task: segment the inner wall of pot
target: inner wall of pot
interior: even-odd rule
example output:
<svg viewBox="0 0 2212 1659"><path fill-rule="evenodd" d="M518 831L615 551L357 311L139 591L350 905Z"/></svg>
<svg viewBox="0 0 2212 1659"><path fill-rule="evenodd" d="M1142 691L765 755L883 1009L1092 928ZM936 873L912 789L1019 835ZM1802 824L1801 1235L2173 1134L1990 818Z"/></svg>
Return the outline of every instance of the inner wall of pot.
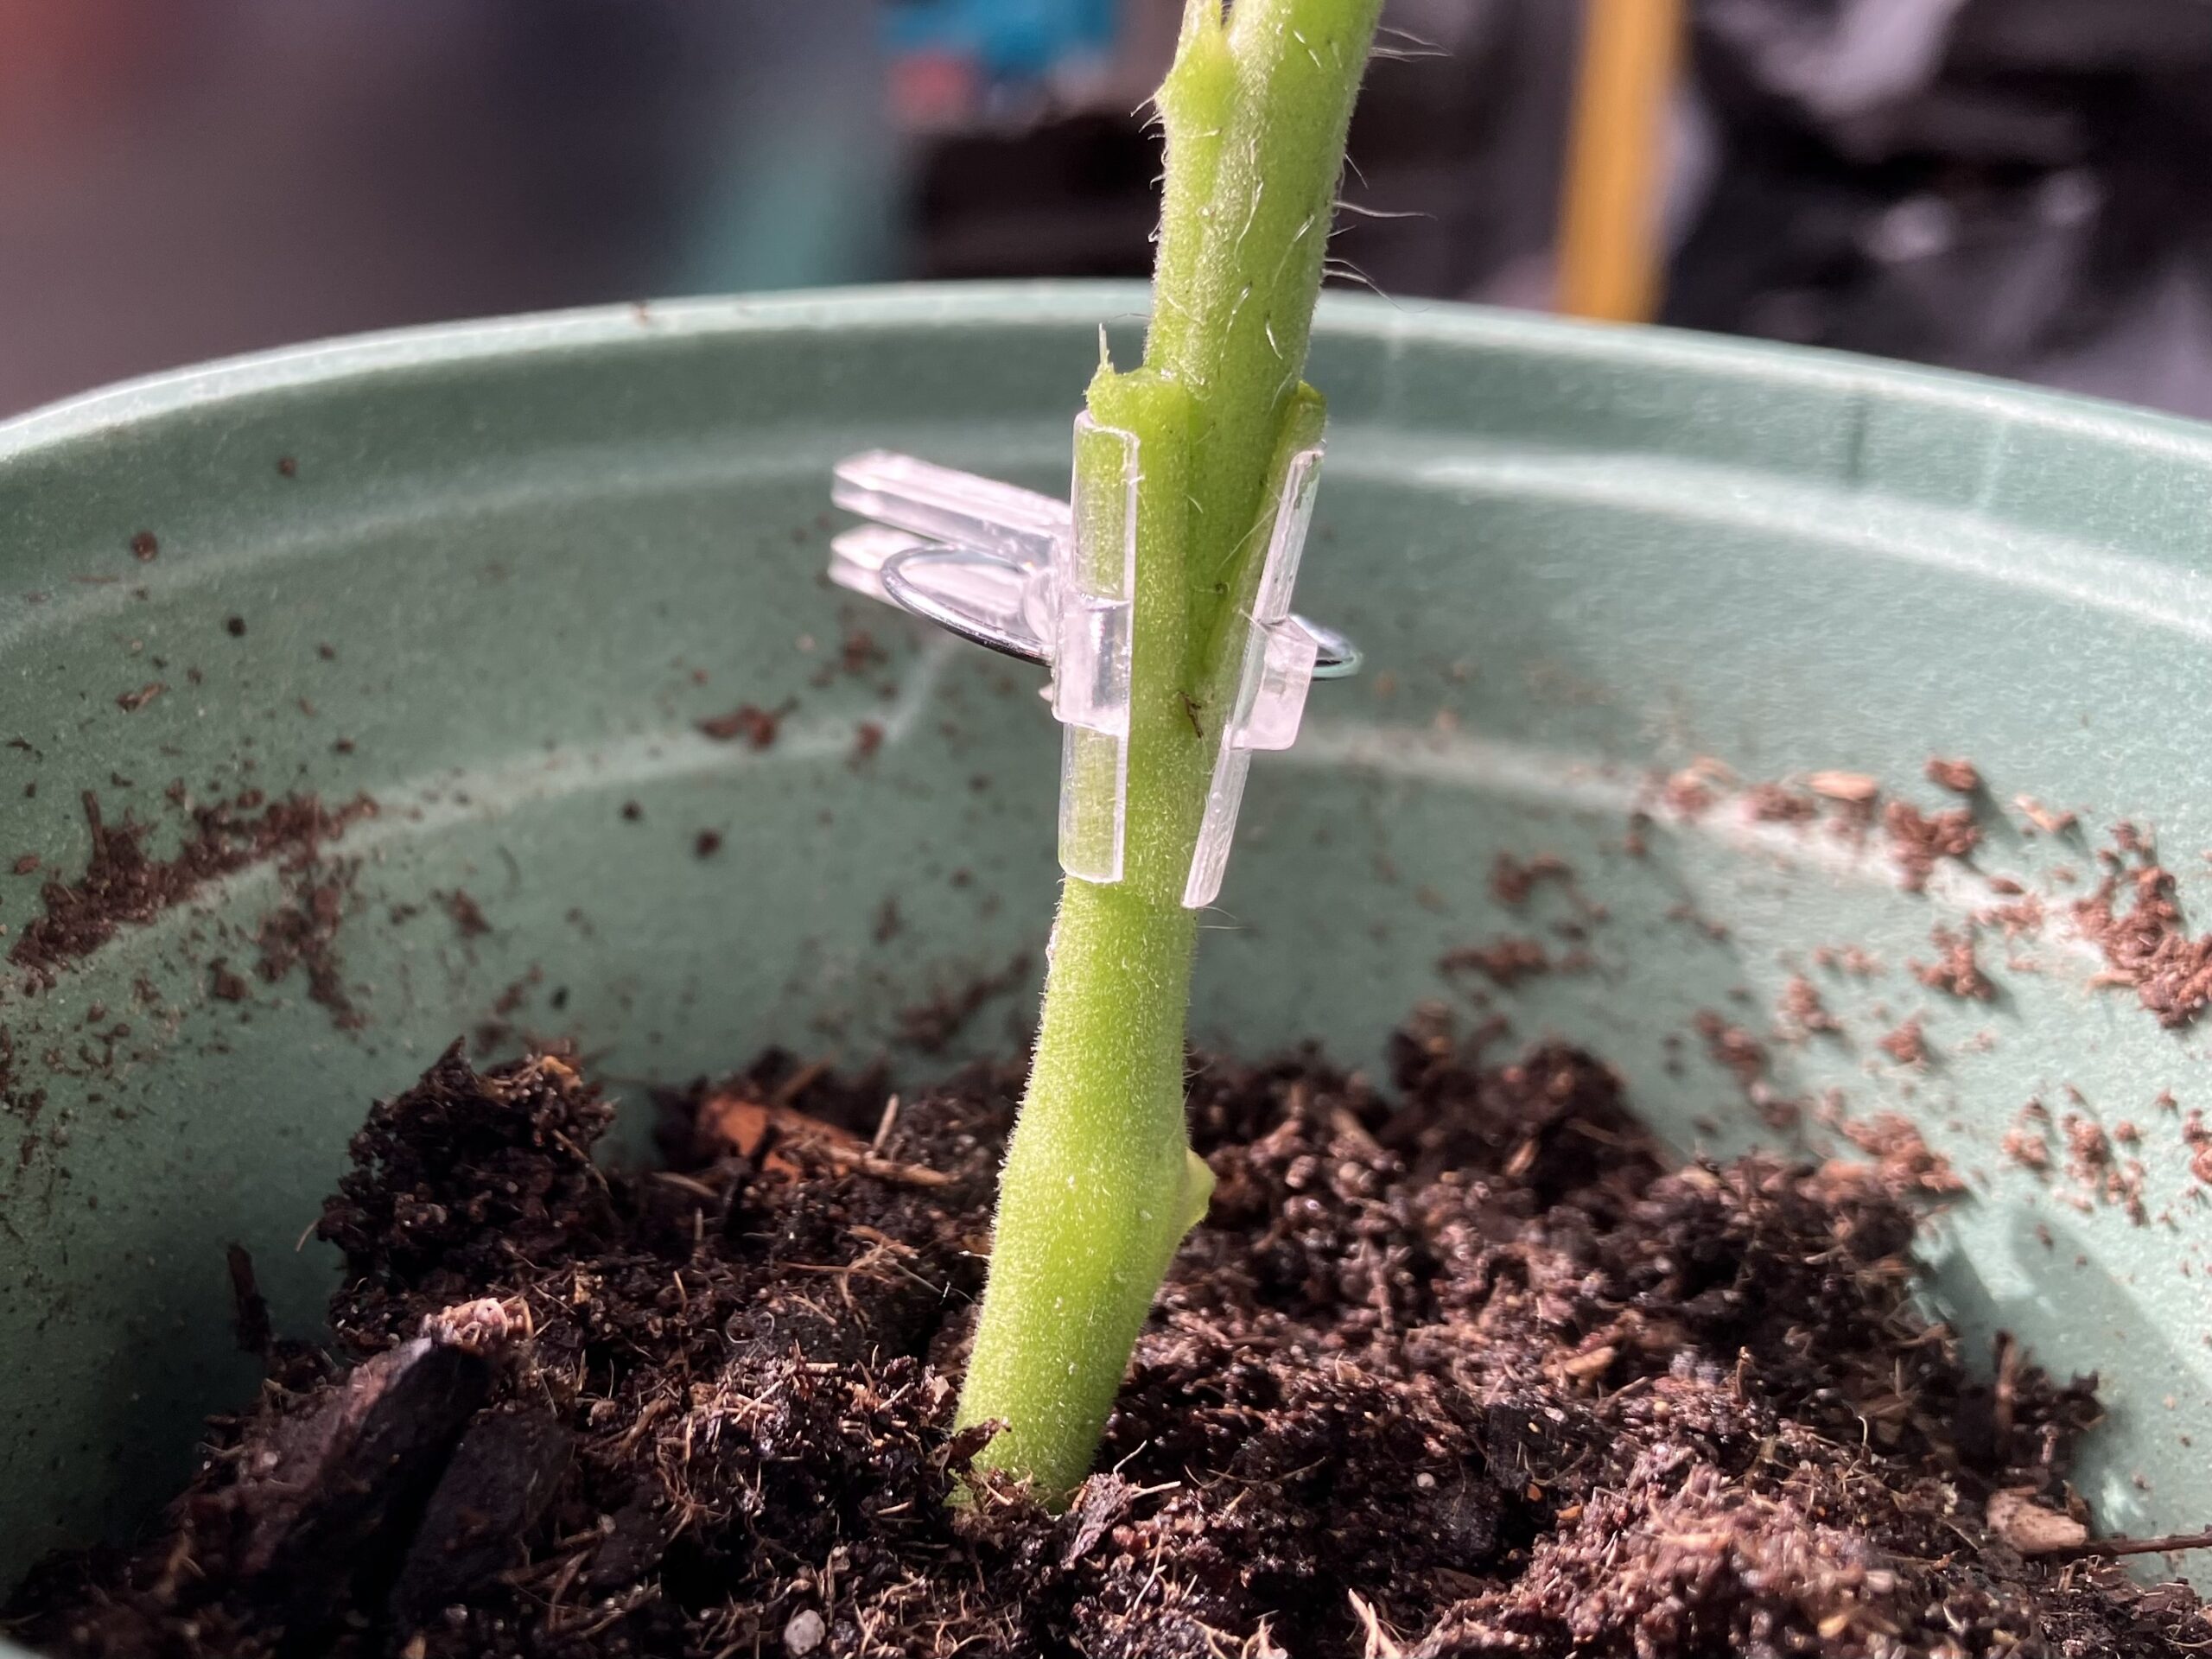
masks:
<svg viewBox="0 0 2212 1659"><path fill-rule="evenodd" d="M955 644L826 584L828 468L842 453L879 445L1054 488L1101 317L1133 358L1135 290L1058 287L649 308L350 344L154 384L0 429L0 655L9 685L0 772L0 921L22 939L47 877L79 878L93 850L84 798L166 856L200 805L316 795L343 835L281 844L50 975L15 968L0 998L0 1581L49 1547L127 1528L186 1473L198 1420L251 1392L254 1364L229 1349L228 1244L249 1248L283 1330L314 1330L335 1264L308 1230L370 1098L396 1092L456 1035L486 1054L564 1037L623 1100L626 1155L643 1156L650 1087L732 1066L771 1043L920 1083L1027 1031L1052 899L1057 741L1033 671ZM1310 1038L1379 1077L1388 1032L1417 1003L1581 1045L1618 1065L1640 1111L1682 1151L1840 1144L1831 1120L1903 1113L1969 1184L1927 1234L1934 1305L1977 1357L2005 1329L2056 1371L2099 1370L2109 1414L2077 1479L2112 1529L2179 1529L2212 1510L2205 1283L2207 1224L2184 1135L2203 1039L2159 1027L2063 921L2118 818L2153 826L2190 899L2212 837L2212 771L2190 722L2209 630L2201 524L2212 453L2195 429L1970 382L1840 359L1486 315L1332 302L1313 363L1335 416L1299 606L1366 647L1361 679L1316 688L1297 749L1257 760L1225 889L1205 932L1194 1038L1249 1056ZM1741 788L1827 768L1863 772L1926 806L1953 803L1920 777L1929 753L1970 758L1986 779L1977 856L1906 892L1883 838L1756 819ZM2139 1135L2139 1205L2003 1151L2028 1100ZM1962 1001L1918 982L1935 926L1965 927L2012 880L2051 898L2042 932L1981 944L1994 998ZM1507 986L1439 965L1451 952L1529 939L1549 967ZM1766 1042L1766 1112L1699 1027L1706 1014ZM1774 1013L1793 976L1811 976L1840 1029L1789 1039ZM1493 866L1550 855L1573 874L1507 903ZM1706 758L1708 810L1665 806L1653 781ZM775 716L767 745L701 729L747 707ZM2030 833L2016 795L2082 814L2069 833ZM1916 1018L1927 1053L1908 1064L1879 1040Z"/></svg>

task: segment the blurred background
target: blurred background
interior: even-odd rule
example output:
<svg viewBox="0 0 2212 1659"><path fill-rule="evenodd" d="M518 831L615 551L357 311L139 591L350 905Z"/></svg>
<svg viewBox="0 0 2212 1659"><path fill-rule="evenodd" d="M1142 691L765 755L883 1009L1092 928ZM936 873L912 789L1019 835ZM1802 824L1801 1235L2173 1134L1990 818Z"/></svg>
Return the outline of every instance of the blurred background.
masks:
<svg viewBox="0 0 2212 1659"><path fill-rule="evenodd" d="M1170 52L1182 0L0 0L0 416L115 378L235 352L371 327L607 301L885 279L1144 274L1159 156L1141 108ZM1338 252L1346 280L1391 294L1475 299L1827 345L1993 372L2212 417L2212 0L1389 0L1386 47L1361 103Z"/></svg>

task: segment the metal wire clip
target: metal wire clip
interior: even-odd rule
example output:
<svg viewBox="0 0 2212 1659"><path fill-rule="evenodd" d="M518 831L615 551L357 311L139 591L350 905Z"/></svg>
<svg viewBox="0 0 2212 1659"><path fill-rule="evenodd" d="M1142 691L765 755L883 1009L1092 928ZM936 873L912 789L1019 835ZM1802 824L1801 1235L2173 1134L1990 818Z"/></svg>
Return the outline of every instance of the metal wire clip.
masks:
<svg viewBox="0 0 2212 1659"><path fill-rule="evenodd" d="M1075 499L1070 502L890 452L871 451L842 461L834 470L834 502L872 521L834 537L829 575L842 587L902 608L995 652L1052 668L1051 707L1065 730L1058 852L1066 874L1101 885L1119 882L1123 872L1140 460L1136 434L1097 424L1087 413L1076 420ZM1287 749L1295 740L1311 681L1355 674L1361 654L1346 637L1290 613L1288 607L1312 515L1322 454L1319 445L1297 453L1287 467L1244 642L1233 704L1224 727L1183 905L1192 909L1213 903L1221 885L1253 751ZM1084 478L1116 480L1091 499Z"/></svg>

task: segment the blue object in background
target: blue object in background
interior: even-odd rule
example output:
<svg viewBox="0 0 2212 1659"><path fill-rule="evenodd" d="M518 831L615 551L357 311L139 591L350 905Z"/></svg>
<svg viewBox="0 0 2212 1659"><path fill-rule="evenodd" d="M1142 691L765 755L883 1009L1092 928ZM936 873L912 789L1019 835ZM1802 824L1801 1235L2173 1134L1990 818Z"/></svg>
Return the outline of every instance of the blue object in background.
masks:
<svg viewBox="0 0 2212 1659"><path fill-rule="evenodd" d="M1000 80L1039 79L1069 60L1099 56L1110 50L1117 34L1119 0L895 0L887 9L887 44L894 54L942 53L974 60L988 77Z"/></svg>

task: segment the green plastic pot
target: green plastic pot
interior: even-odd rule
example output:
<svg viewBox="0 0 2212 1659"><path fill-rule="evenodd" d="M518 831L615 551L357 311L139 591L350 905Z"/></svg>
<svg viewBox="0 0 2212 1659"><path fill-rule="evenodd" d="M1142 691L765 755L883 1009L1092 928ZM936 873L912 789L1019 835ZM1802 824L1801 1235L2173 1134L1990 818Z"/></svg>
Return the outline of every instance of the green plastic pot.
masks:
<svg viewBox="0 0 2212 1659"><path fill-rule="evenodd" d="M20 939L46 875L86 866L85 791L175 844L175 779L198 801L306 791L378 804L321 855L344 911L327 968L359 1023L311 997L306 969L261 979L254 937L302 880L272 861L230 874L35 987L17 971L0 995L13 1055L0 1143L0 1584L48 1548L128 1530L186 1471L198 1420L249 1395L257 1368L231 1348L227 1244L249 1247L283 1329L313 1331L334 1262L302 1240L370 1098L397 1090L458 1032L569 1033L627 1100L779 1045L925 1077L1023 1027L1052 895L1057 738L1029 672L856 601L823 581L830 463L874 445L1056 486L1101 320L1131 357L1143 295L1131 287L901 289L638 308L382 335L142 381L0 427L0 920ZM2196 1033L2160 1029L2064 926L1985 952L1997 1000L1961 1003L1916 983L1904 964L1991 895L1958 871L1909 893L1881 849L1717 810L1624 842L1651 775L1712 755L1749 781L1843 767L1914 793L1930 753L1971 757L1990 781L1981 873L2094 879L2082 839L2025 836L2012 798L2153 825L2190 892L2212 837L2212 765L2196 720L2212 636L2212 431L2142 413L1836 356L1452 308L1331 300L1312 369L1333 401L1332 441L1300 608L1352 631L1369 652L1363 679L1317 688L1298 748L1259 760L1196 999L1197 1039L1254 1055L1312 1036L1364 1066L1413 1004L1466 994L1439 974L1440 955L1576 914L1555 888L1511 911L1489 888L1495 856L1558 853L1575 868L1593 964L1491 996L1520 1033L1585 1043L1618 1065L1647 1118L1682 1149L1781 1141L1691 1032L1701 1010L1763 1032L1789 976L1812 971L1845 1032L1772 1048L1776 1090L1907 1114L1972 1185L1928 1236L1932 1299L1977 1354L2004 1328L2056 1370L2100 1370L2109 1411L2081 1477L2106 1526L2140 1532L2202 1523L2211 1504L2212 1359L2207 1221L2176 1113L2210 1099ZM2140 1128L2147 1223L2005 1158L1999 1143L2027 1099ZM900 1008L978 983L999 986L942 1053L900 1050ZM694 723L744 704L790 709L772 748L712 740ZM1900 1065L1876 1039L1920 1013L1933 1059ZM1861 945L1885 970L1862 980L1813 967L1818 946Z"/></svg>

